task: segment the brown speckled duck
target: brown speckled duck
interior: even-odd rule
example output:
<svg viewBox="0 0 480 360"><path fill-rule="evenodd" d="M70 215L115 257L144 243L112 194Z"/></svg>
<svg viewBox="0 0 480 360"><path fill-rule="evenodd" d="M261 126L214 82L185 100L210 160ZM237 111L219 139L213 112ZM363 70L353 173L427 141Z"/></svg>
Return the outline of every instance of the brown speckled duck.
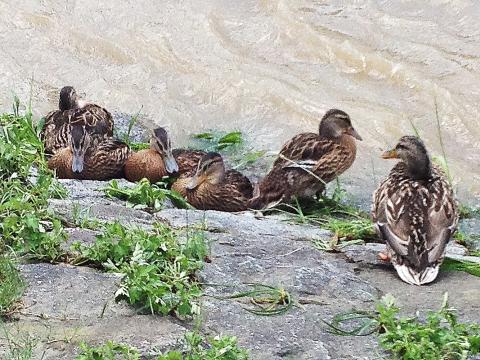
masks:
<svg viewBox="0 0 480 360"><path fill-rule="evenodd" d="M127 161L125 165L125 175L128 180L134 182L146 177L152 183L160 181L163 177L171 175L178 176L178 175L193 176L197 169L199 161L207 153L203 151L181 149L171 149L171 141L165 129L160 127L153 130L150 142L150 149L141 150L133 154Z"/></svg>
<svg viewBox="0 0 480 360"><path fill-rule="evenodd" d="M134 182L146 178L152 183L156 183L166 176L177 173L179 168L175 159L172 154L171 143L165 128L160 127L153 130L150 142L150 148L148 149L141 150L132 154L125 163L125 176L127 180Z"/></svg>
<svg viewBox="0 0 480 360"><path fill-rule="evenodd" d="M310 197L323 191L327 183L333 180L351 166L356 156L356 146L355 139L362 140L360 136L352 126L350 118L346 112L336 109L330 109L323 117L319 126L319 133L303 133L295 136L283 146L278 157L274 163L271 171L258 183L254 196L249 203L249 208L256 209L263 209L272 207L282 202L288 202L293 196L304 197Z"/></svg>
<svg viewBox="0 0 480 360"><path fill-rule="evenodd" d="M403 136L395 148L384 153L382 157L386 159L400 159L399 163L394 166L387 179L383 181L375 192L373 198L372 215L378 235L387 243L387 255L380 254L384 260L390 259L401 279L409 284L422 285L434 281L438 274L439 268L443 260L447 244L457 227L458 219L458 210L452 189L443 172L436 166L432 164L424 144L419 138L412 136Z"/></svg>
<svg viewBox="0 0 480 360"><path fill-rule="evenodd" d="M69 124L74 123L82 123L91 135L91 141L97 143L105 139L113 136L113 119L110 113L105 109L97 105L83 102L78 99L75 89L70 86L66 86L61 89L59 99L59 109L51 112L46 115L44 124L40 136L45 146L45 152L48 154L54 154L58 151L69 146Z"/></svg>
<svg viewBox="0 0 480 360"><path fill-rule="evenodd" d="M93 144L91 134L86 130L86 126L82 122L78 123L69 124L69 146L56 152L48 161L48 167L56 172L57 177L62 178L84 179L95 180L106 180L114 178L121 178L124 174L123 169L125 162L131 153L128 145L120 141L109 138L97 144Z"/></svg>
<svg viewBox="0 0 480 360"><path fill-rule="evenodd" d="M203 156L199 164L196 172L194 176L185 176L181 177L172 185L172 189L180 193L193 206L198 209L209 210L215 210L231 212L242 211L247 209L247 202L252 197L253 188L249 180L243 175L237 171L231 170L226 172L222 157L218 153L210 152Z"/></svg>

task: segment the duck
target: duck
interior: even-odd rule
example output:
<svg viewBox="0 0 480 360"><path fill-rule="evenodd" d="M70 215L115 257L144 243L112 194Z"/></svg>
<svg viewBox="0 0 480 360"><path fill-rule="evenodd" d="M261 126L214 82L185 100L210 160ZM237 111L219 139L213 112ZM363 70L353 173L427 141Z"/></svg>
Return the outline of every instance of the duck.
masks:
<svg viewBox="0 0 480 360"><path fill-rule="evenodd" d="M162 180L166 176L178 177L183 175L188 176L192 176L195 174L199 161L207 153L199 150L179 149L172 149L170 138L166 130L162 127L157 127L152 132L149 149L141 150L132 154L125 164L125 176L128 181L135 182L143 178L147 178L152 184Z"/></svg>
<svg viewBox="0 0 480 360"><path fill-rule="evenodd" d="M320 122L318 133L302 133L295 136L283 146L269 173L256 185L254 197L249 201L249 208L259 210L271 208L281 203L287 203L294 197L311 197L324 191L326 184L338 177L352 165L356 157L356 140L362 141L361 137L352 125L350 117L346 112L338 109L330 109L325 113Z"/></svg>
<svg viewBox="0 0 480 360"><path fill-rule="evenodd" d="M92 135L91 140L96 143L113 136L113 128L114 124L112 114L104 108L98 105L90 103L86 103L78 98L76 91L72 86L65 86L60 90L59 101L59 109L52 111L45 116L45 121L41 130L40 137L44 145L45 153L50 155L54 154L58 151L69 146L69 124L76 122L82 122L85 127Z"/></svg>
<svg viewBox="0 0 480 360"><path fill-rule="evenodd" d="M377 234L386 244L386 253L380 253L379 257L383 260L390 260L402 281L414 285L421 285L433 282L436 278L445 255L447 244L457 229L459 216L458 205L451 186L444 172L437 166L431 162L429 154L422 140L415 136L402 136L394 148L382 154L383 159L399 159L398 163L394 166L386 179L381 183L373 194L372 217Z"/></svg>
<svg viewBox="0 0 480 360"><path fill-rule="evenodd" d="M123 168L126 161L131 154L129 147L126 143L120 141L112 138L108 138L96 144L92 141L92 137L95 137L95 133L91 134L84 123L80 122L69 124L69 146L56 152L48 161L48 168L55 171L58 178L69 179L96 180L107 180L115 178L122 178L124 174Z"/></svg>
<svg viewBox="0 0 480 360"><path fill-rule="evenodd" d="M246 210L248 201L252 197L253 191L253 187L249 179L238 171L234 170L226 171L224 163L221 155L215 152L209 152L203 156L198 164L196 173L192 176L182 176L172 184L172 189L182 195L193 207L203 210L215 210L229 212L237 212Z"/></svg>

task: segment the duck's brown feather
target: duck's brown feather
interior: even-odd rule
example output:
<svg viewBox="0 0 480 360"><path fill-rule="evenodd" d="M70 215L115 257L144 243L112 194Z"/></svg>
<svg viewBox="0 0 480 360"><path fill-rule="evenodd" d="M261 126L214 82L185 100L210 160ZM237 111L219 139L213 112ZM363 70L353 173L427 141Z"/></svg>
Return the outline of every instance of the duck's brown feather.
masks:
<svg viewBox="0 0 480 360"><path fill-rule="evenodd" d="M69 146L69 140L70 124L76 123L84 125L91 136L92 140L96 143L113 136L113 119L111 114L104 108L94 104L86 104L85 106L64 111L58 110L50 112L45 118L45 122L41 132L40 137L44 143L46 154L54 154L59 150Z"/></svg>
<svg viewBox="0 0 480 360"><path fill-rule="evenodd" d="M446 245L456 229L458 222L458 212L452 189L442 171L437 166L432 166L432 178L425 180L414 180L409 177L405 163L400 162L392 170L388 178L380 184L373 197L372 216L379 235L387 244L387 248L394 264L404 265L419 273L429 267L436 266L443 261Z"/></svg>
<svg viewBox="0 0 480 360"><path fill-rule="evenodd" d="M197 170L198 164L202 158L206 153L205 151L184 149L173 149L172 153L177 163L179 168L178 173L181 176L193 176Z"/></svg>
<svg viewBox="0 0 480 360"><path fill-rule="evenodd" d="M356 147L354 139L350 136L344 135L338 140L328 139L314 133L304 133L296 136L283 146L278 157L274 163L271 171L260 182L256 190L256 195L251 201L249 206L255 209L268 207L280 202L287 202L294 196L307 197L324 190L325 184L333 180L351 166L356 156Z"/></svg>
<svg viewBox="0 0 480 360"><path fill-rule="evenodd" d="M84 162L84 170L80 173L74 173L72 170L72 164L73 156L70 147L62 149L50 158L48 162L48 167L56 172L57 177L62 178L66 178L96 180L106 180L116 178L120 178L124 176L123 167L131 152L127 144L117 140L111 139L107 139L99 144L95 147L89 149L85 155Z"/></svg>
<svg viewBox="0 0 480 360"><path fill-rule="evenodd" d="M246 210L248 201L252 197L253 188L247 177L234 170L226 171L223 182L219 184L203 183L193 190L187 189L187 185L190 183L191 177L181 177L172 185L172 189L178 192L193 206L198 209L207 210L216 210L230 212L234 212Z"/></svg>
<svg viewBox="0 0 480 360"><path fill-rule="evenodd" d="M168 176L162 156L158 152L153 149L145 149L132 154L125 163L125 176L127 180L134 182L141 180L143 178L147 178L152 184L161 181L166 176Z"/></svg>

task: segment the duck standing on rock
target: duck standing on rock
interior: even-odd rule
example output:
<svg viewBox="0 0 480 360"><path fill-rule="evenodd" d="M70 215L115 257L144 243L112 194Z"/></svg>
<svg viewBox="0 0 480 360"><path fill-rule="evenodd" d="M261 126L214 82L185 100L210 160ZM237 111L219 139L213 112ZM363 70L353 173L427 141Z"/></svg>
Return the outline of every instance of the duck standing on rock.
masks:
<svg viewBox="0 0 480 360"><path fill-rule="evenodd" d="M95 145L92 140L97 134L88 132L82 121L77 123L69 124L69 146L59 151L48 160L48 168L55 170L58 178L64 178L96 180L106 180L114 178L120 178L124 176L124 165L131 152L127 144L123 142L109 138Z"/></svg>
<svg viewBox="0 0 480 360"><path fill-rule="evenodd" d="M113 119L111 114L106 109L95 104L87 103L80 101L74 88L70 86L66 86L61 89L59 99L59 109L51 112L45 116L45 122L39 136L44 143L46 154L54 154L58 151L69 146L69 133L70 129L69 125L72 123L81 123L85 126L86 130L92 134L91 140L96 143L113 136Z"/></svg>
<svg viewBox="0 0 480 360"><path fill-rule="evenodd" d="M125 165L125 173L126 179L133 182L138 181L143 178L147 178L152 184L160 181L163 177L172 175L175 176L193 176L197 169L200 159L207 153L203 151L183 149L171 149L171 141L166 130L162 126L153 130L150 142L150 149L141 150L131 155Z"/></svg>
<svg viewBox="0 0 480 360"><path fill-rule="evenodd" d="M429 283L435 280L446 251L446 246L457 227L459 215L456 201L452 189L443 172L437 166L432 165L427 151L424 144L419 138L412 136L402 136L395 148L384 153L382 157L386 159L400 159L399 163L394 166L387 179L383 181L373 195L372 215L378 235L387 243L387 255L380 254L384 261L390 259L401 279L410 284L420 285Z"/></svg>
<svg viewBox="0 0 480 360"><path fill-rule="evenodd" d="M179 193L193 206L198 209L207 210L216 210L230 212L242 211L247 209L247 202L252 196L253 188L248 178L237 171L233 170L225 171L224 161L219 153L211 152L203 156L198 165L196 173L192 176L185 175L181 177L172 185L172 189Z"/></svg>
<svg viewBox="0 0 480 360"><path fill-rule="evenodd" d="M261 209L270 208L282 202L288 202L293 196L310 197L325 190L325 185L347 170L352 164L356 156L356 146L355 139L363 140L352 126L349 115L342 110L332 109L327 111L320 122L319 133L303 133L295 136L283 146L278 157L275 161L271 171L261 180L256 189L256 194L250 201L248 207L254 209Z"/></svg>

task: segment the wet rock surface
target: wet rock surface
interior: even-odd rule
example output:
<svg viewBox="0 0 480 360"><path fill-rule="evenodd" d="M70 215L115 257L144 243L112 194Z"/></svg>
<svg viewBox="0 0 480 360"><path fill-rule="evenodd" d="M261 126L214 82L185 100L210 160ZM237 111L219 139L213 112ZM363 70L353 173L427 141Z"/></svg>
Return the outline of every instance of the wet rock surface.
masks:
<svg viewBox="0 0 480 360"><path fill-rule="evenodd" d="M152 215L144 211L126 207L123 201L107 198L102 191L106 183L91 181L62 180L69 193L68 199L51 199L50 208L73 227L67 230L69 238L63 249L67 250L74 241L91 245L98 230L78 228L79 213L98 222L115 221L149 228L155 221L167 223L176 228L200 225L210 243L210 260L198 274L206 295L202 298L201 331L208 335L225 334L237 336L240 345L249 350L252 359L376 359L381 352L375 336L361 337L338 337L327 332L323 320L330 320L335 314L352 309L372 309L376 300L386 293L394 294L405 313L411 314L418 310L438 309L444 292L449 291L452 306L458 309L462 320L479 321L480 279L462 272L442 272L435 283L420 288L408 285L399 280L391 266L377 261L376 254L384 248L381 244L356 245L345 248L342 253L327 253L314 248L315 241L329 241L331 234L317 227L291 224L281 217L256 217L251 211L237 214L167 208ZM21 271L26 280L27 289L22 299L22 308L13 316L18 320L7 324L7 328L30 332L38 339L34 359L74 359L82 341L98 345L110 340L136 346L145 356L181 346L184 333L194 326L193 322L181 321L177 318L137 314L133 308L124 303L115 303L114 296L121 278L119 274L105 273L91 268L57 264L22 264ZM258 283L283 288L292 296L295 305L285 313L274 316L259 316L244 309L252 305L241 299L224 299L230 295L250 289L248 283ZM467 253L463 247L450 245L449 256L461 258ZM0 354L7 344L0 340Z"/></svg>

